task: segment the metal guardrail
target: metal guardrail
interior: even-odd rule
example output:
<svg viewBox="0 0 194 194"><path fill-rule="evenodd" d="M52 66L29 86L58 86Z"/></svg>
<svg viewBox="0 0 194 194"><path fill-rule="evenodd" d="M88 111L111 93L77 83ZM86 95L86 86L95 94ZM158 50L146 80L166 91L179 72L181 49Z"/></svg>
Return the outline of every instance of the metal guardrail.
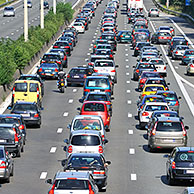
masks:
<svg viewBox="0 0 194 194"><path fill-rule="evenodd" d="M170 14L177 15L184 18L188 18L190 20L194 23L194 17L193 19L190 15L178 12L171 10L168 9L164 7L159 3L155 0L152 0L156 7L165 12L166 12Z"/></svg>
<svg viewBox="0 0 194 194"><path fill-rule="evenodd" d="M0 8L5 6L6 5L7 5L14 2L16 0L13 0L6 2L2 4L0 4Z"/></svg>

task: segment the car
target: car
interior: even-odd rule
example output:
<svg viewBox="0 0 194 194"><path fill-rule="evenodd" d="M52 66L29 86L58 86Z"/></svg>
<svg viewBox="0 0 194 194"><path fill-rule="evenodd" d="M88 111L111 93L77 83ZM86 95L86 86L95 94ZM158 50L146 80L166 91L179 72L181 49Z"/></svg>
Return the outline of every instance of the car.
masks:
<svg viewBox="0 0 194 194"><path fill-rule="evenodd" d="M193 75L194 73L194 60L193 59L191 60L190 61L187 66L186 69L186 74L189 75Z"/></svg>
<svg viewBox="0 0 194 194"><path fill-rule="evenodd" d="M92 176L89 172L62 172L58 171L54 177L54 179L47 179L46 182L51 185L48 194L61 193L68 193L66 192L72 193L89 194L87 193L94 194L98 194L98 188L94 181L94 180Z"/></svg>
<svg viewBox="0 0 194 194"><path fill-rule="evenodd" d="M193 58L194 60L194 49L187 49L186 51L185 49L184 55L183 53L182 59L180 63L182 65L187 65Z"/></svg>
<svg viewBox="0 0 194 194"><path fill-rule="evenodd" d="M103 121L106 131L109 131L110 122L111 120L111 116L110 112L112 112L112 109L107 107L106 103L102 101L85 101L87 102L83 102L82 107L78 110L80 110L80 115L97 115L101 117Z"/></svg>
<svg viewBox="0 0 194 194"><path fill-rule="evenodd" d="M45 9L49 9L49 5L48 1L44 1L43 4L43 8Z"/></svg>
<svg viewBox="0 0 194 194"><path fill-rule="evenodd" d="M172 54L172 59L176 60L177 59L181 59L182 58L185 51L186 50L190 48L186 45L176 45L176 46L172 52L171 56Z"/></svg>
<svg viewBox="0 0 194 194"><path fill-rule="evenodd" d="M175 185L178 181L183 180L191 181L194 177L194 172L193 174L194 169L193 165L194 159L194 148L192 147L175 147L172 151L170 155L168 157L166 164L166 170L167 180L169 185Z"/></svg>
<svg viewBox="0 0 194 194"><path fill-rule="evenodd" d="M60 49L64 49L65 50L67 55L70 56L71 56L71 51L70 46L68 42L69 41L55 41L54 46L53 44L53 49L60 48Z"/></svg>
<svg viewBox="0 0 194 194"><path fill-rule="evenodd" d="M124 31L119 31L117 35L117 41L121 43L124 43L122 42L126 43L130 43L132 39L132 35L130 31L126 31L122 30Z"/></svg>
<svg viewBox="0 0 194 194"><path fill-rule="evenodd" d="M117 44L116 37L114 33L102 33L100 37L100 39L105 39L109 42L107 43L110 44L112 48L113 51L116 51L117 49Z"/></svg>
<svg viewBox="0 0 194 194"><path fill-rule="evenodd" d="M84 22L80 22L76 21L78 22L74 22L72 26L73 27L77 30L78 33L84 33L85 31L85 27L83 23Z"/></svg>
<svg viewBox="0 0 194 194"><path fill-rule="evenodd" d="M155 149L171 149L178 146L186 146L187 144L187 132L188 126L184 126L182 120L182 119L175 117L157 117L152 123L150 126L150 132L148 135L148 146L150 149L150 151L153 151Z"/></svg>
<svg viewBox="0 0 194 194"><path fill-rule="evenodd" d="M84 30L88 30L88 28L89 22L84 18L77 18L76 17L75 22L81 22L83 24Z"/></svg>
<svg viewBox="0 0 194 194"><path fill-rule="evenodd" d="M41 125L41 111L39 106L34 102L25 102L19 101L17 102L16 102L11 111L11 114L18 114L22 115L24 121L26 125L35 125L39 128Z"/></svg>
<svg viewBox="0 0 194 194"><path fill-rule="evenodd" d="M171 26L161 26L158 28L158 32L167 32L171 34L173 37L175 33L175 32L173 27Z"/></svg>
<svg viewBox="0 0 194 194"><path fill-rule="evenodd" d="M6 6L3 11L3 17L15 17L15 11L13 6Z"/></svg>
<svg viewBox="0 0 194 194"><path fill-rule="evenodd" d="M22 134L19 129L17 125L15 124L9 124L5 123L7 124L0 124L0 146L4 146L9 153L13 153L15 156L20 157L21 157L21 152L25 151L24 150L24 140Z"/></svg>
<svg viewBox="0 0 194 194"><path fill-rule="evenodd" d="M110 96L112 95L113 91L113 89L109 79L109 77L105 76L88 76L85 81L83 91L83 96L86 96L88 93L89 92L93 91L98 92L105 92Z"/></svg>
<svg viewBox="0 0 194 194"><path fill-rule="evenodd" d="M151 46L149 42L137 42L137 43L134 49L134 55L136 58L139 54L142 47L143 48L145 46Z"/></svg>
<svg viewBox="0 0 194 194"><path fill-rule="evenodd" d="M159 17L159 10L156 8L150 8L148 12L148 17Z"/></svg>
<svg viewBox="0 0 194 194"><path fill-rule="evenodd" d="M67 82L68 86L70 86L74 84L81 85L83 86L86 78L88 77L86 76L91 76L93 72L93 69L90 67L76 66L78 67L73 67L69 72L67 75Z"/></svg>
<svg viewBox="0 0 194 194"><path fill-rule="evenodd" d="M129 24L134 20L135 16L136 15L131 14L128 14L128 24Z"/></svg>
<svg viewBox="0 0 194 194"><path fill-rule="evenodd" d="M167 102L147 102L142 106L144 107L140 110L139 115L139 125L141 129L145 129L144 128L147 124L148 123L151 116L154 111L163 110L170 110L168 106Z"/></svg>
<svg viewBox="0 0 194 194"><path fill-rule="evenodd" d="M94 64L94 72L99 73L106 73L110 74L111 78L114 82L115 83L117 83L117 73L116 68L118 68L118 65L115 65L115 64L114 60L96 60Z"/></svg>
<svg viewBox="0 0 194 194"><path fill-rule="evenodd" d="M0 114L0 123L3 124L16 124L20 131L23 137L24 144L25 146L26 136L26 126L24 120L22 116L18 114Z"/></svg>
<svg viewBox="0 0 194 194"><path fill-rule="evenodd" d="M71 154L68 158L63 160L62 163L65 172L73 172L76 170L77 172L81 172L85 171L86 172L90 172L93 177L94 180L100 191L102 190L105 191L107 186L108 169L108 165L112 164L111 163L110 161L105 160L104 156L102 154L86 153L74 153L76 154Z"/></svg>
<svg viewBox="0 0 194 194"><path fill-rule="evenodd" d="M73 131L70 136L69 139L65 139L64 142L68 145L64 147L64 151L66 152L67 157L73 153L97 153L105 155L104 154L105 144L108 143L108 140L106 139L105 138L103 142L101 135L99 131L87 130L80 130L76 131Z"/></svg>
<svg viewBox="0 0 194 194"><path fill-rule="evenodd" d="M47 78L57 79L58 77L58 73L60 70L59 65L56 63L42 63L38 68L37 73L40 77L44 79Z"/></svg>
<svg viewBox="0 0 194 194"><path fill-rule="evenodd" d="M11 156L8 152L4 146L0 146L0 179L3 180L4 180L9 183L10 181L10 176L13 176L14 172L14 162Z"/></svg>
<svg viewBox="0 0 194 194"><path fill-rule="evenodd" d="M156 68L157 72L158 72L164 77L168 76L167 75L167 64L169 63L165 63L163 59L161 58L152 58L147 62L154 64L154 65Z"/></svg>
<svg viewBox="0 0 194 194"><path fill-rule="evenodd" d="M172 35L168 32L166 32L158 31L154 33L151 38L151 43L161 44L165 44L169 43L172 38Z"/></svg>
<svg viewBox="0 0 194 194"><path fill-rule="evenodd" d="M40 82L35 80L16 80L14 83L12 90L12 95L11 106L12 106L18 101L32 102L36 102L41 108L42 104L42 92Z"/></svg>
<svg viewBox="0 0 194 194"><path fill-rule="evenodd" d="M189 187L185 188L182 194L193 194L194 192L194 187Z"/></svg>

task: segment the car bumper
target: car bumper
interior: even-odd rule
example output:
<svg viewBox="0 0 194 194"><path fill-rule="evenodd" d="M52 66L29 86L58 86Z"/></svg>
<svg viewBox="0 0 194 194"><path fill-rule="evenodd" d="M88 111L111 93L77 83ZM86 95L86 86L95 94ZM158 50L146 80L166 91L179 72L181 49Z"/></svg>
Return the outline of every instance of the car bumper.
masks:
<svg viewBox="0 0 194 194"><path fill-rule="evenodd" d="M39 118L24 118L24 121L26 125L29 125L40 124L41 119Z"/></svg>
<svg viewBox="0 0 194 194"><path fill-rule="evenodd" d="M19 145L4 145L8 152L11 153L17 153L19 149Z"/></svg>
<svg viewBox="0 0 194 194"><path fill-rule="evenodd" d="M194 74L194 68L189 68L191 67L187 68L187 72L190 72L188 73Z"/></svg>
<svg viewBox="0 0 194 194"><path fill-rule="evenodd" d="M46 73L41 73L39 74L41 78L57 78L58 76L58 74Z"/></svg>
<svg viewBox="0 0 194 194"><path fill-rule="evenodd" d="M103 177L101 178L97 177L93 177L96 184L99 188L102 188L106 186L107 182L107 177Z"/></svg>
<svg viewBox="0 0 194 194"><path fill-rule="evenodd" d="M164 44L165 42L165 44L169 42L171 40L167 39L158 39L158 43Z"/></svg>
<svg viewBox="0 0 194 194"><path fill-rule="evenodd" d="M172 170L172 175L174 179L183 180L194 180L194 174L186 173L186 170L194 170L192 168L190 169L178 169ZM176 172L179 170L182 172L184 172L180 174Z"/></svg>
<svg viewBox="0 0 194 194"><path fill-rule="evenodd" d="M86 79L79 79L67 78L67 83L76 84L78 84L83 85L85 80Z"/></svg>
<svg viewBox="0 0 194 194"><path fill-rule="evenodd" d="M183 141L183 143L156 143L155 141L151 139L151 143L149 140L149 144L151 148L156 149L156 148L161 149L171 149L175 147L182 147L186 146L187 143L185 142L187 141Z"/></svg>

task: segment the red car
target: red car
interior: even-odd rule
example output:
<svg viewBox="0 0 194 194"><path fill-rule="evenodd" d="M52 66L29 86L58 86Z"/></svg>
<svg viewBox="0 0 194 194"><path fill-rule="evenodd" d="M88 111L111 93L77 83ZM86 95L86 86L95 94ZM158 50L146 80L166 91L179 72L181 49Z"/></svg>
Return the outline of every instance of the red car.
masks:
<svg viewBox="0 0 194 194"><path fill-rule="evenodd" d="M110 122L110 113L105 102L99 101L90 101L88 102L84 102L80 111L80 115L96 115L101 116L102 119L106 130L109 128Z"/></svg>

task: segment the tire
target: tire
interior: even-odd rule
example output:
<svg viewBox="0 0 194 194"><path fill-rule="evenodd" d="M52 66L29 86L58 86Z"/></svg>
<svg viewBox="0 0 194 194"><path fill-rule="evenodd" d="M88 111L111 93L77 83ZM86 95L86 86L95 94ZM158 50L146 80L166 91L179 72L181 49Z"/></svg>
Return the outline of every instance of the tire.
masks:
<svg viewBox="0 0 194 194"><path fill-rule="evenodd" d="M10 175L9 177L5 179L6 184L7 183L10 183Z"/></svg>
<svg viewBox="0 0 194 194"><path fill-rule="evenodd" d="M170 185L174 185L175 184L175 180L172 178L171 177L171 176L167 174L167 178L169 186Z"/></svg>
<svg viewBox="0 0 194 194"><path fill-rule="evenodd" d="M117 83L117 77L115 77L114 83Z"/></svg>
<svg viewBox="0 0 194 194"><path fill-rule="evenodd" d="M14 165L12 165L12 169L10 173L10 176L13 176L14 174Z"/></svg>
<svg viewBox="0 0 194 194"><path fill-rule="evenodd" d="M16 154L16 157L21 157L21 149L19 149Z"/></svg>
<svg viewBox="0 0 194 194"><path fill-rule="evenodd" d="M22 152L24 152L24 146L22 146L21 151Z"/></svg>
<svg viewBox="0 0 194 194"><path fill-rule="evenodd" d="M189 74L188 70L186 74L189 76L190 76L190 72Z"/></svg>
<svg viewBox="0 0 194 194"><path fill-rule="evenodd" d="M61 87L60 90L61 93L64 93L64 87Z"/></svg>
<svg viewBox="0 0 194 194"><path fill-rule="evenodd" d="M139 122L140 129L144 130L142 129L144 129L144 124L143 126L142 122Z"/></svg>

